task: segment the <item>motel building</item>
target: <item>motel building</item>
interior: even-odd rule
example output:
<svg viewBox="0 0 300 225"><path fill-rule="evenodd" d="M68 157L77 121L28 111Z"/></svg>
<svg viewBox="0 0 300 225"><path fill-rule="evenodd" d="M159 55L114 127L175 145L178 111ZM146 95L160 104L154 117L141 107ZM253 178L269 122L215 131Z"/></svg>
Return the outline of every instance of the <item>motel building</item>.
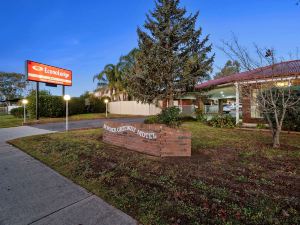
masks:
<svg viewBox="0 0 300 225"><path fill-rule="evenodd" d="M291 87L292 90L300 91L300 60L296 60L294 61L288 61L260 68L254 70L231 75L229 76L205 82L196 86L196 90L201 96L198 103L200 108L208 117L219 114L229 114L236 118L237 123L241 122L245 125L251 126L255 124L264 122L263 117L259 110L256 100L258 89L257 90L258 85L263 85L267 86L269 82L277 87L282 88Z"/></svg>

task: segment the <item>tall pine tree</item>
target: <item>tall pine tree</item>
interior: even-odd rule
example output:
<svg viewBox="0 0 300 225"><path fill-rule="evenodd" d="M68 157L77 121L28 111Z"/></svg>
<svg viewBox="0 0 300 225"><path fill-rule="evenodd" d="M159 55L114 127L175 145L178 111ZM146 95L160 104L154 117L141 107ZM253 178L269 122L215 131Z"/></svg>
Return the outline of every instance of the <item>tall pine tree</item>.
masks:
<svg viewBox="0 0 300 225"><path fill-rule="evenodd" d="M138 28L139 44L139 52L136 56L136 65L129 78L129 92L138 100L149 103L154 100L165 99L169 99L169 106L173 106L174 97L181 95L194 89L194 85L201 80L207 77L212 68L212 64L214 59L214 55L210 57L207 55L211 52L212 46L207 43L210 37L206 36L201 41L202 29L197 29L196 24L199 13L192 15L186 15L186 9L179 6L180 0L157 0L155 9L147 15L147 19L144 26L145 30Z"/></svg>

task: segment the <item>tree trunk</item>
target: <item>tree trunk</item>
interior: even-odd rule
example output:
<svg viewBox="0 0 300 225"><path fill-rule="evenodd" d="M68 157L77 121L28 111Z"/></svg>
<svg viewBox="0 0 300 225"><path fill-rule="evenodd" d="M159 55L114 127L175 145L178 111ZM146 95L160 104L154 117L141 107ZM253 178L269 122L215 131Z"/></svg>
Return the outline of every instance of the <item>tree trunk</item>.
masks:
<svg viewBox="0 0 300 225"><path fill-rule="evenodd" d="M280 146L280 134L281 130L279 127L276 131L275 133L274 131L273 138L273 148L279 148Z"/></svg>
<svg viewBox="0 0 300 225"><path fill-rule="evenodd" d="M173 107L174 105L174 96L172 91L169 96L169 103L168 107Z"/></svg>

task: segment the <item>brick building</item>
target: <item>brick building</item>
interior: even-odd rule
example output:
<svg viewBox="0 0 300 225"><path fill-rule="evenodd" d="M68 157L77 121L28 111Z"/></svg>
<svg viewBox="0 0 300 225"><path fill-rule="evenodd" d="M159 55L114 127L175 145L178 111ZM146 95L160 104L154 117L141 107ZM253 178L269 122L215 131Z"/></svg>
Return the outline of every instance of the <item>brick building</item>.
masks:
<svg viewBox="0 0 300 225"><path fill-rule="evenodd" d="M229 113L235 117L236 117L236 122L250 123L256 123L263 122L263 119L258 107L257 103L254 97L257 92L257 84L261 85L271 83L275 83L277 87L293 86L293 88L300 91L300 60L296 60L292 61L288 61L260 68L254 70L231 75L229 76L205 82L196 86L196 90L201 93L202 97L199 104L204 112L207 114L216 114ZM241 92L248 93L248 94L242 96ZM242 115L242 121L240 119Z"/></svg>

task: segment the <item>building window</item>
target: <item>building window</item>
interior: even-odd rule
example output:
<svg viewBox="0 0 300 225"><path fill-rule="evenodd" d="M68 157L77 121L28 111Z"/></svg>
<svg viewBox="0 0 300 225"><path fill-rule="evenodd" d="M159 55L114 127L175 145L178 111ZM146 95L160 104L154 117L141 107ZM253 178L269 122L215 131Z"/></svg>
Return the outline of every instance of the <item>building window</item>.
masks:
<svg viewBox="0 0 300 225"><path fill-rule="evenodd" d="M258 91L257 89L252 89L251 94L251 118L263 118L263 116L260 110L259 111L259 106L257 101Z"/></svg>

